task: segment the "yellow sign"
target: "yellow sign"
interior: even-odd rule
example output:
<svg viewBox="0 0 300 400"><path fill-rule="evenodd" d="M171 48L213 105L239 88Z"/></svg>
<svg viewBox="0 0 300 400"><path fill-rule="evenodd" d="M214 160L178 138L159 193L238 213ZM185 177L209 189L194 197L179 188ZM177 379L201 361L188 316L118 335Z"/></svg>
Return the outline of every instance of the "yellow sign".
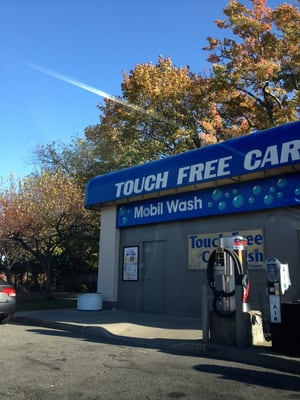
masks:
<svg viewBox="0 0 300 400"><path fill-rule="evenodd" d="M219 247L219 241L221 237L230 237L238 235L247 238L248 242L247 252L248 254L248 267L263 267L264 261L264 237L263 230L259 229L260 230L247 231L229 232L188 235L188 270L201 270L206 269L209 258L212 251Z"/></svg>

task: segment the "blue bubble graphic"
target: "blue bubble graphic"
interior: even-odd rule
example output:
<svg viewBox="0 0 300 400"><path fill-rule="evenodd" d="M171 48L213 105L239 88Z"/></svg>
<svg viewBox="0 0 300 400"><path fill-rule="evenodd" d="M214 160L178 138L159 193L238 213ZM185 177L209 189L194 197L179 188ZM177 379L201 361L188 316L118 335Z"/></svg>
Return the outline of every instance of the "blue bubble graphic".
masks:
<svg viewBox="0 0 300 400"><path fill-rule="evenodd" d="M238 189L233 189L233 191L232 191L234 195L237 195L238 191Z"/></svg>
<svg viewBox="0 0 300 400"><path fill-rule="evenodd" d="M223 191L220 189L216 189L212 192L212 196L213 200L216 200L217 201L221 199L223 195Z"/></svg>
<svg viewBox="0 0 300 400"><path fill-rule="evenodd" d="M272 185L269 189L270 193L274 193L276 190L277 189L273 186Z"/></svg>
<svg viewBox="0 0 300 400"><path fill-rule="evenodd" d="M283 192L279 192L278 191L277 196L279 199L283 198L284 195Z"/></svg>
<svg viewBox="0 0 300 400"><path fill-rule="evenodd" d="M218 209L221 211L224 211L227 207L227 205L225 201L221 201L218 205Z"/></svg>
<svg viewBox="0 0 300 400"><path fill-rule="evenodd" d="M299 187L295 189L295 196L300 196L300 187Z"/></svg>
<svg viewBox="0 0 300 400"><path fill-rule="evenodd" d="M252 193L255 195L259 195L262 191L262 186L260 185L255 185L252 189Z"/></svg>
<svg viewBox="0 0 300 400"><path fill-rule="evenodd" d="M213 206L213 202L208 202L208 208L212 208Z"/></svg>
<svg viewBox="0 0 300 400"><path fill-rule="evenodd" d="M128 220L128 218L127 217L123 217L122 220L123 224L127 224Z"/></svg>
<svg viewBox="0 0 300 400"><path fill-rule="evenodd" d="M255 202L255 198L253 197L249 197L248 202L250 205L254 204Z"/></svg>
<svg viewBox="0 0 300 400"><path fill-rule="evenodd" d="M230 197L230 193L228 192L226 192L225 195L226 198L229 198Z"/></svg>
<svg viewBox="0 0 300 400"><path fill-rule="evenodd" d="M119 210L119 214L120 216L124 216L126 213L126 207L121 207Z"/></svg>
<svg viewBox="0 0 300 400"><path fill-rule="evenodd" d="M283 188L287 186L287 179L285 178L279 178L277 181L277 186L281 188Z"/></svg>
<svg viewBox="0 0 300 400"><path fill-rule="evenodd" d="M272 204L274 200L273 195L269 194L264 197L264 202L266 205L270 205Z"/></svg>
<svg viewBox="0 0 300 400"><path fill-rule="evenodd" d="M233 198L233 202L232 203L235 208L239 208L243 207L244 203L244 197L242 195L238 195Z"/></svg>

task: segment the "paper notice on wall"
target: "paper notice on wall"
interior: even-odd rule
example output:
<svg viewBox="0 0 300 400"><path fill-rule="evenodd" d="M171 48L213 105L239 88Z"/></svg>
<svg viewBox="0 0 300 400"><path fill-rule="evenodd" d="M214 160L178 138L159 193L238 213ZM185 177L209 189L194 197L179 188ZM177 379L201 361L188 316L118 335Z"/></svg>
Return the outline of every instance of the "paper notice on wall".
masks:
<svg viewBox="0 0 300 400"><path fill-rule="evenodd" d="M291 286L290 274L289 273L289 268L288 264L281 264L280 271L280 277L281 293L284 294L287 289Z"/></svg>

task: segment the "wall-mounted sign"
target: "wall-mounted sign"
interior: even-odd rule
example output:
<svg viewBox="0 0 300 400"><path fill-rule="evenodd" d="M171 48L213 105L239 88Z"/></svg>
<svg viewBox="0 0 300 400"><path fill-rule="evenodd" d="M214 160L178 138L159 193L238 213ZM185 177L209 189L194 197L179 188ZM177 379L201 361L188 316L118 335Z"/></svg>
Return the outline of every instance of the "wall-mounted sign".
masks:
<svg viewBox="0 0 300 400"><path fill-rule="evenodd" d="M282 322L281 311L280 295L269 295L270 309L270 322L273 323L278 323L278 324Z"/></svg>
<svg viewBox="0 0 300 400"><path fill-rule="evenodd" d="M92 208L104 203L123 199L126 201L131 198L149 194L162 193L168 190L172 190L215 181L221 182L222 180L242 176L289 165L295 165L300 163L300 141L299 136L300 122L294 122L219 143L190 151L181 154L96 177L89 181L86 192L85 207Z"/></svg>
<svg viewBox="0 0 300 400"><path fill-rule="evenodd" d="M117 227L123 227L162 222L169 221L220 215L282 207L291 206L300 204L300 173L296 173L278 177L273 177L252 181L206 189L165 197L125 204L118 206L117 213Z"/></svg>
<svg viewBox="0 0 300 400"><path fill-rule="evenodd" d="M137 281L138 279L138 259L139 247L137 246L131 246L129 247L124 247L123 254L123 264L122 279L125 281Z"/></svg>
<svg viewBox="0 0 300 400"><path fill-rule="evenodd" d="M247 239L248 243L247 249L248 261L248 267L261 268L264 266L264 234L262 229L256 229L258 230L247 231L241 230L233 232L224 232L188 235L188 270L203 270L207 268L207 264L211 253L220 245L220 238L224 237L241 236Z"/></svg>

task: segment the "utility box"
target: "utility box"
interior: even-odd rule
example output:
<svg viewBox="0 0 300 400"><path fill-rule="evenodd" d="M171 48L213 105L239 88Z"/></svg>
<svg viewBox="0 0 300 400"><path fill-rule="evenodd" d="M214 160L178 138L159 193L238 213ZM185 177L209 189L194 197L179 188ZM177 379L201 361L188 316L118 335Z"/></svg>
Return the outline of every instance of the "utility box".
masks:
<svg viewBox="0 0 300 400"><path fill-rule="evenodd" d="M214 311L210 311L210 326L211 330L210 335L210 342L216 344L232 346L237 346L236 319L234 315L229 317L225 318L219 315ZM241 328L239 334L239 341L242 346L249 346L252 344L251 331L251 318L249 314L245 312L241 316Z"/></svg>

